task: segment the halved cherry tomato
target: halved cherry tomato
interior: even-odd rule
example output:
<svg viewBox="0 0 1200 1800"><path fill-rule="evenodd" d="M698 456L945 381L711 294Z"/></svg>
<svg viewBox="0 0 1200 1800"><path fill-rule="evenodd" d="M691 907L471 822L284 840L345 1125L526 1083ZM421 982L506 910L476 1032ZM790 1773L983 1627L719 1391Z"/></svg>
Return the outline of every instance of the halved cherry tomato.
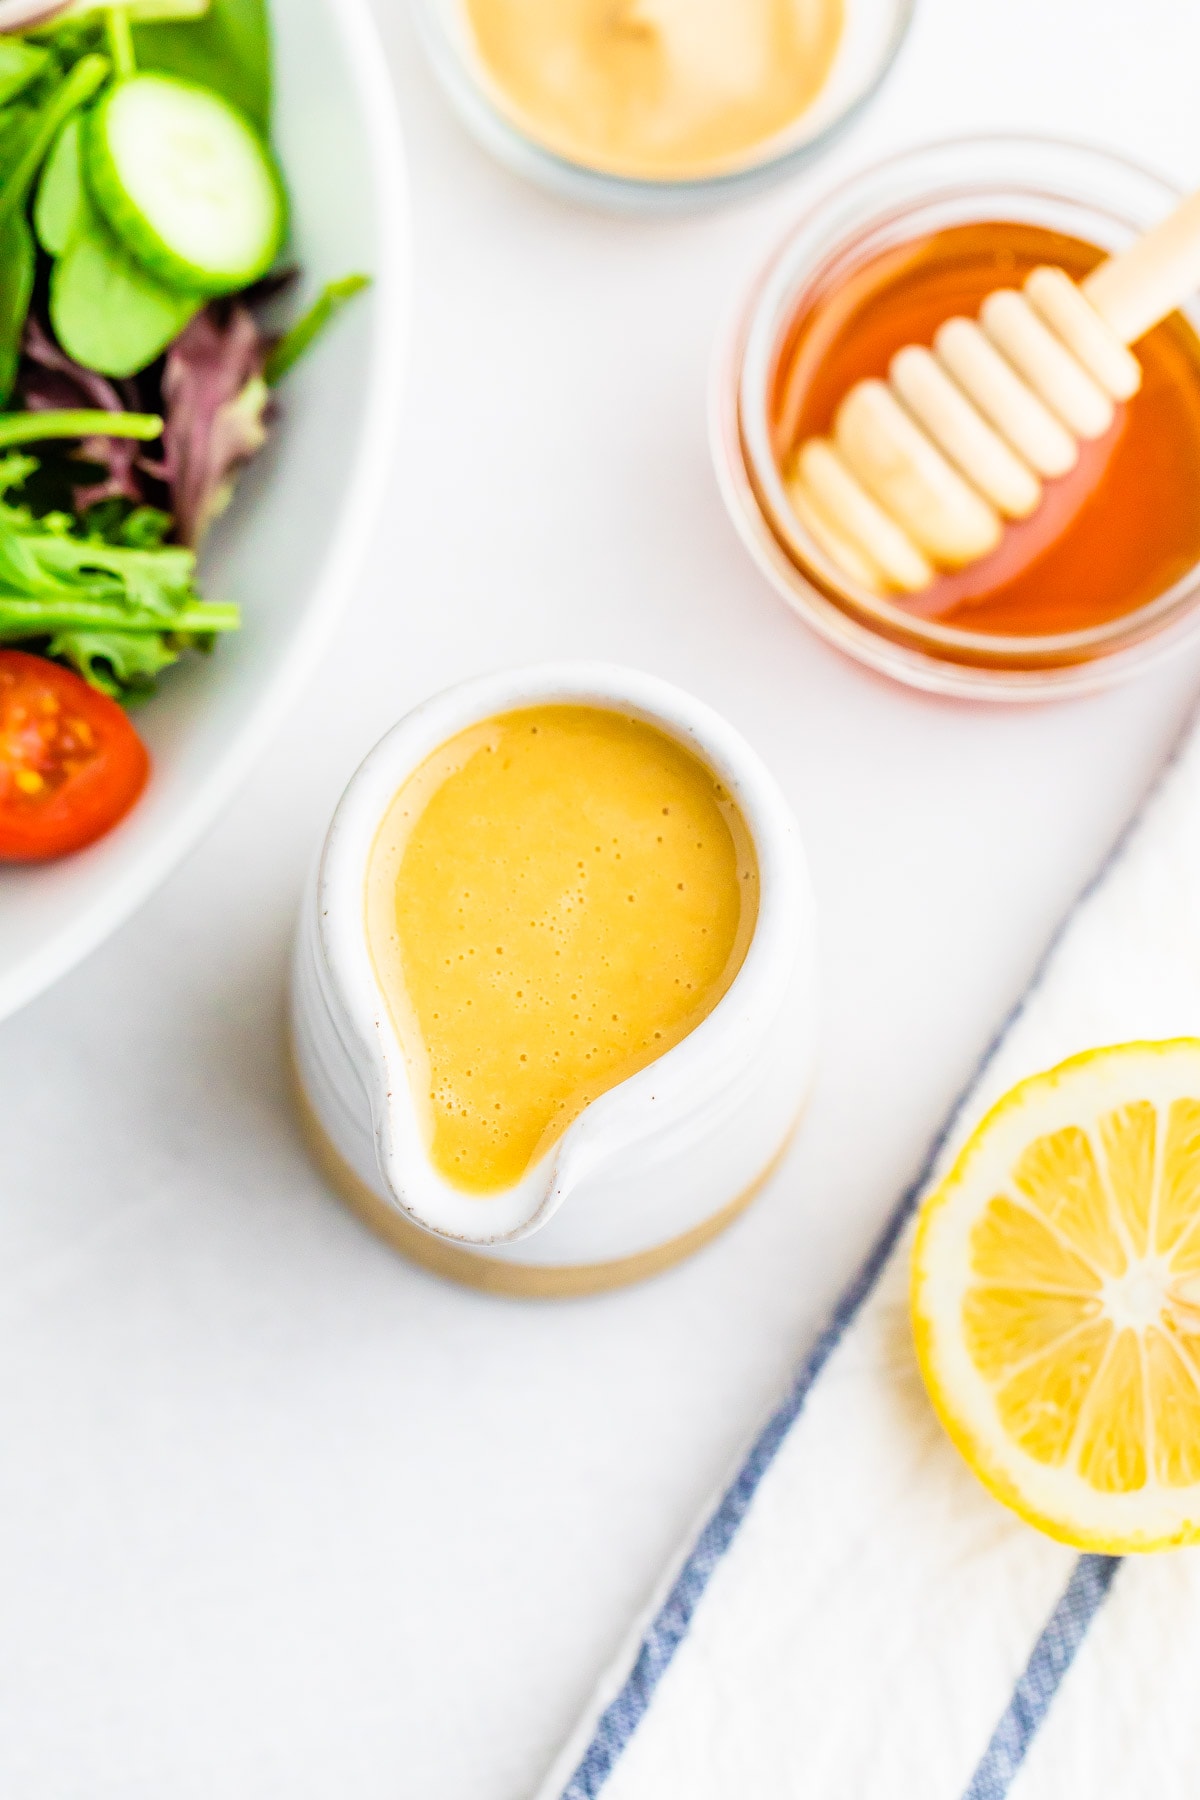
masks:
<svg viewBox="0 0 1200 1800"><path fill-rule="evenodd" d="M147 751L121 708L72 672L44 658L16 650L0 650L0 861L33 862L64 856L97 840L128 812L144 788L150 768Z"/></svg>

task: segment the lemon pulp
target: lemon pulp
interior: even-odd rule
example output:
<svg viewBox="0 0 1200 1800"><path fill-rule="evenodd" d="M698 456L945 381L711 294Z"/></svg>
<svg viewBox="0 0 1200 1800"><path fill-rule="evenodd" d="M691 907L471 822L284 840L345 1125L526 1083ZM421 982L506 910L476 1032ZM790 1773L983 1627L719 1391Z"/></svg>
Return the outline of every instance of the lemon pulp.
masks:
<svg viewBox="0 0 1200 1800"><path fill-rule="evenodd" d="M1200 1532L1200 1044L1184 1041L1094 1051L1017 1088L984 1122L947 1180L925 1205L915 1246L913 1300L919 1356L936 1405L970 1463L1001 1496L1054 1534L1083 1547L1123 1550L1193 1540Z"/></svg>
<svg viewBox="0 0 1200 1800"><path fill-rule="evenodd" d="M639 720L596 707L551 705L511 712L471 728L443 745L399 791L381 825L368 869L366 926L378 977L405 1051L433 1165L458 1188L485 1194L517 1181L591 1100L665 1053L711 1012L741 966L757 914L758 882L752 843L739 813L715 775L679 743Z"/></svg>

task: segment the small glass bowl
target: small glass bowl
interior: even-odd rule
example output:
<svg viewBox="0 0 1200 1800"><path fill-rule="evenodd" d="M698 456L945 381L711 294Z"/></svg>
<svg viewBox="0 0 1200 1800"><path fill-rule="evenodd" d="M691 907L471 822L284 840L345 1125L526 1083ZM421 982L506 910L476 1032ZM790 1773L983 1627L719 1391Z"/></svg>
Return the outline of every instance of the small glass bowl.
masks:
<svg viewBox="0 0 1200 1800"><path fill-rule="evenodd" d="M784 131L771 136L723 171L697 178L655 179L615 174L555 153L528 133L478 55L463 0L411 0L418 32L432 65L461 120L484 147L506 166L561 196L615 211L658 213L687 210L762 187L803 165L858 114L890 70L908 29L916 0L845 0L845 24L832 69L816 100Z"/></svg>
<svg viewBox="0 0 1200 1800"><path fill-rule="evenodd" d="M835 646L884 674L924 690L961 697L1015 702L1094 691L1127 678L1173 651L1200 629L1200 563L1148 604L1099 627L1049 636L1009 637L939 625L848 581L800 524L788 501L770 439L768 395L788 327L818 288L896 244L948 227L992 218L1036 224L1074 235L1111 252L1121 250L1176 205L1180 193L1163 179L1118 156L1092 147L1015 135L942 141L898 155L841 185L801 218L758 279L715 368L711 410L712 445L720 488L739 534L770 583L804 620ZM1180 310L1200 329L1200 307L1191 302Z"/></svg>

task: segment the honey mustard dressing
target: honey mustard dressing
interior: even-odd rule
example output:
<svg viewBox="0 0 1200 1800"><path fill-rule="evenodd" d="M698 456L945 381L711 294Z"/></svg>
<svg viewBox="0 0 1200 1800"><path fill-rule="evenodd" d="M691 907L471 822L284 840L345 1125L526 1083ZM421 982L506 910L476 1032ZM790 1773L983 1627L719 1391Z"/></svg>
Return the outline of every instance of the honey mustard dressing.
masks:
<svg viewBox="0 0 1200 1800"><path fill-rule="evenodd" d="M470 728L441 747L398 792L381 825L367 870L367 932L376 972L406 1054L432 1164L455 1187L484 1194L518 1181L591 1101L665 1053L711 1013L742 965L758 913L758 875L752 842L741 815L711 770L657 729L616 712L586 706L550 705L508 713Z"/></svg>
<svg viewBox="0 0 1200 1800"><path fill-rule="evenodd" d="M827 80L842 35L844 0L464 0L478 56L499 105L526 134L565 158L607 172L646 179L683 180L718 174L753 159L754 152L794 123L812 104Z"/></svg>

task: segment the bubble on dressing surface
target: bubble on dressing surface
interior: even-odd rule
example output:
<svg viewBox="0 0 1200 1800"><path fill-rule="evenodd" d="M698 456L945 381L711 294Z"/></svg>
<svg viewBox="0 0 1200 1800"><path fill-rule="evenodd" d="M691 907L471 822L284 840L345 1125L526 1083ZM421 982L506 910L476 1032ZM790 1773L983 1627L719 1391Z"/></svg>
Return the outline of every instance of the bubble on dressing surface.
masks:
<svg viewBox="0 0 1200 1800"><path fill-rule="evenodd" d="M427 1121L434 1164L459 1186L484 1193L512 1184L594 1098L677 1043L716 1003L740 963L757 899L757 878L744 829L710 772L681 746L638 720L588 707L549 706L497 719L490 744L469 757L433 792L411 831L399 868L395 915L404 983L429 1069Z"/></svg>

